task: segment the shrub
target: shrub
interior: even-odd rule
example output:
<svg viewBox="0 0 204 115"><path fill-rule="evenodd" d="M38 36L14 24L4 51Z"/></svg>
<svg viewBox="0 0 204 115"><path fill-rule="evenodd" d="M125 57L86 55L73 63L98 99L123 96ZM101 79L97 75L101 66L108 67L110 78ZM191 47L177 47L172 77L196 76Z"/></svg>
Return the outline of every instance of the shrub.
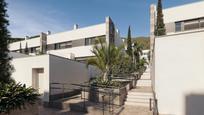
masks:
<svg viewBox="0 0 204 115"><path fill-rule="evenodd" d="M111 87L116 88L121 87L122 83L121 85L121 82L109 80L103 80L102 77L98 77L94 79L93 78L90 82L90 85L93 86L105 88Z"/></svg>
<svg viewBox="0 0 204 115"><path fill-rule="evenodd" d="M27 104L31 105L35 104L35 103L38 99L39 94L36 91L36 90L30 87L26 88L26 86L19 83L18 84L12 83L8 84L1 84L0 89L0 113L8 113L12 110L20 109L24 109L26 108L25 105Z"/></svg>
<svg viewBox="0 0 204 115"><path fill-rule="evenodd" d="M134 72L135 71L135 67L133 63L132 62L131 57L127 56L122 56L118 62L116 62L118 63L114 65L112 69L112 74L116 77L122 77L127 76Z"/></svg>

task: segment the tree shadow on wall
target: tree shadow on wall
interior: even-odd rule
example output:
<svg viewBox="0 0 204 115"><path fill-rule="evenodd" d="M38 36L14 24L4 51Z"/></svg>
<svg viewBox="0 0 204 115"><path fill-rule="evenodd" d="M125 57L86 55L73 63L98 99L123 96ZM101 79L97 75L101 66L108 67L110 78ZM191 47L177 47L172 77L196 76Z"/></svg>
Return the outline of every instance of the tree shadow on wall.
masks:
<svg viewBox="0 0 204 115"><path fill-rule="evenodd" d="M186 104L185 111L186 115L204 115L204 94L189 94L191 95L187 95L185 99L185 106Z"/></svg>

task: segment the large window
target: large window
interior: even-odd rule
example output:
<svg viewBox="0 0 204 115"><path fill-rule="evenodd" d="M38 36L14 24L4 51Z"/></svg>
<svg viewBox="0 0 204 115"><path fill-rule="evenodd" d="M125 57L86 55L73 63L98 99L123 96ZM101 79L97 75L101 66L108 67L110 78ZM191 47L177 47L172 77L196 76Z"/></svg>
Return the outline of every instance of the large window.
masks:
<svg viewBox="0 0 204 115"><path fill-rule="evenodd" d="M85 45L93 45L95 42L95 37L90 37L92 38L85 38Z"/></svg>
<svg viewBox="0 0 204 115"><path fill-rule="evenodd" d="M69 48L73 47L72 46L72 41L67 41L69 42L64 42L59 44L60 49Z"/></svg>
<svg viewBox="0 0 204 115"><path fill-rule="evenodd" d="M54 50L54 44L48 44L47 47L48 52L50 50Z"/></svg>
<svg viewBox="0 0 204 115"><path fill-rule="evenodd" d="M184 22L184 30L188 30L197 29L199 28L199 20L197 19L193 20L187 21Z"/></svg>
<svg viewBox="0 0 204 115"><path fill-rule="evenodd" d="M54 45L54 49L60 49L71 48L72 46L72 41L67 41L69 42L57 43Z"/></svg>
<svg viewBox="0 0 204 115"><path fill-rule="evenodd" d="M177 22L175 24L175 30L176 32L183 31L192 30L202 28L204 28L204 18L199 18L195 19L188 20Z"/></svg>

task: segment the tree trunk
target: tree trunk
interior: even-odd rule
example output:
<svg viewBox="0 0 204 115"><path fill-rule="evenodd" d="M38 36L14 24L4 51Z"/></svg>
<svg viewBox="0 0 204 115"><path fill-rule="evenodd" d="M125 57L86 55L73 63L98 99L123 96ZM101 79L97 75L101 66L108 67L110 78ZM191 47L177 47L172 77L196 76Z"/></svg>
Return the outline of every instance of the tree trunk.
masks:
<svg viewBox="0 0 204 115"><path fill-rule="evenodd" d="M107 73L109 72L105 71L107 72L104 72L103 77L104 82L107 78Z"/></svg>
<svg viewBox="0 0 204 115"><path fill-rule="evenodd" d="M108 75L109 71L109 67L107 66L106 66L106 70L103 75L103 79L104 81L107 80Z"/></svg>

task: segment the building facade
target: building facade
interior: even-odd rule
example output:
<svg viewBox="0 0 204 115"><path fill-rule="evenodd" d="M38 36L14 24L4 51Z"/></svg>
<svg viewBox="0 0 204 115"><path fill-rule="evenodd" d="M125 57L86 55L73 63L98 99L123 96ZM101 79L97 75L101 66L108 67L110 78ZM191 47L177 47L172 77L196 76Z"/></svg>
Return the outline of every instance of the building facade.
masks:
<svg viewBox="0 0 204 115"><path fill-rule="evenodd" d="M60 33L52 34L50 32L46 33L42 33L39 35L31 37L27 37L23 40L18 41L18 40L10 44L10 56L13 57L12 64L14 66L15 70L12 75L15 81L21 83L26 84L27 87L32 87L38 90L41 95L42 101L46 103L58 98L62 98L62 96L75 93L77 88L70 84L77 84L89 81L91 77L92 78L97 76L100 72L96 67L92 66L87 67L86 63L83 63L87 58L95 56L94 55L91 50L93 49L93 45L96 39L104 39L108 44L112 44L119 45L122 43L119 33L110 17L107 17L105 23L100 24L83 28L79 28L76 24L73 30ZM62 89L64 87L67 89Z"/></svg>
<svg viewBox="0 0 204 115"><path fill-rule="evenodd" d="M100 39L104 39L108 43L112 43L116 45L120 45L122 42L121 38L120 40L120 35L118 30L115 26L113 22L110 17L106 17L105 23L100 24L81 28L78 27L78 25L74 25L74 29L69 31L53 34L50 33L52 32L42 33L39 35L31 37L26 37L25 40L20 41L11 43L10 46L10 51L15 52L26 53L30 55L47 54L52 54L71 59L82 60L86 59L86 58L94 56L91 51L95 40L99 38ZM25 51L28 50L27 52Z"/></svg>
<svg viewBox="0 0 204 115"><path fill-rule="evenodd" d="M175 115L200 115L204 114L203 108L204 104L204 67L204 12L203 13L204 6L204 2L203 1L175 7L169 8L163 10L164 17L164 21L166 28L166 35L162 36L154 37L154 45L153 59L152 61L153 65L152 69L153 83L154 90L156 95L155 95L158 100L158 110L160 114ZM155 19L152 21L155 21L156 17L152 17Z"/></svg>

